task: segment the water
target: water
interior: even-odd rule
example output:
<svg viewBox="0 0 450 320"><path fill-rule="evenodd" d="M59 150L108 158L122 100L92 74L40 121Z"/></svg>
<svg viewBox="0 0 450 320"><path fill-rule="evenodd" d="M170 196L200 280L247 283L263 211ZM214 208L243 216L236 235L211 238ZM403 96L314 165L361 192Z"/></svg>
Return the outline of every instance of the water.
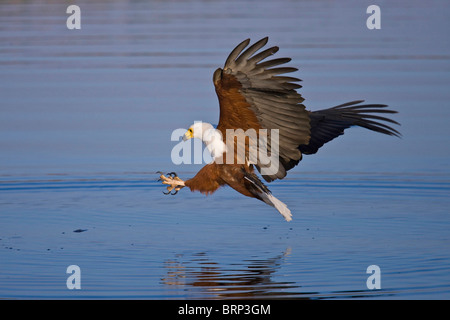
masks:
<svg viewBox="0 0 450 320"><path fill-rule="evenodd" d="M82 14L81 30L66 29L66 5L55 1L15 2L6 0L0 4L0 151L0 297L11 299L79 298L210 299L240 298L383 299L450 299L450 225L449 116L450 44L447 36L450 14L447 2L439 1L431 7L418 1L396 2L378 1L382 14L382 30L368 30L365 25L367 1L326 2L252 1L174 1L168 2L78 1ZM317 155L307 157L284 180L270 184L272 192L289 206L295 218L288 224L272 208L225 188L208 197L184 190L175 196L164 196L154 171L176 171L183 179L194 175L201 165L174 165L170 159L172 130L187 127L196 120L217 122L218 106L211 80L214 69L222 65L231 48L248 36L255 40L268 35L270 44L280 46L279 56L293 57L292 65L301 68L296 76L304 80L302 90L307 108L314 110L361 98L372 103L387 103L400 112L395 119L401 123L401 140L355 129L322 148ZM67 266L78 265L81 270L81 290L67 290ZM368 290L366 268L377 264L381 271L381 289Z"/></svg>

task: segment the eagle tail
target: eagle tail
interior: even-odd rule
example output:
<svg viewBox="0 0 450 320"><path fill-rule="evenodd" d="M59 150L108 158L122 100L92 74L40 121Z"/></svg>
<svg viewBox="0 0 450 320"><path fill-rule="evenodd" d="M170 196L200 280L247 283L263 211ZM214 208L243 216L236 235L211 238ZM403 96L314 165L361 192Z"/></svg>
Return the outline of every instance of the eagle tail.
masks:
<svg viewBox="0 0 450 320"><path fill-rule="evenodd" d="M270 193L260 193L260 198L261 196L262 201L278 210L280 214L284 217L286 221L291 221L292 219L292 215L290 210L285 203L284 203L275 197Z"/></svg>
<svg viewBox="0 0 450 320"><path fill-rule="evenodd" d="M272 195L271 191L268 189L254 173L244 172L244 179L250 182L253 187L251 188L251 192L259 199L278 210L280 214L284 217L286 221L292 221L292 216L291 212L285 203L284 203Z"/></svg>

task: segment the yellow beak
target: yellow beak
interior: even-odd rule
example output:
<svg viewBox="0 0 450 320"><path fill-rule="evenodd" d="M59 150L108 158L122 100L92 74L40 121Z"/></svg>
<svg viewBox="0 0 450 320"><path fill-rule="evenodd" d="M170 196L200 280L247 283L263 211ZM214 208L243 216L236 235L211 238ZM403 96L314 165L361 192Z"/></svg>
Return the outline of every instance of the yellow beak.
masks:
<svg viewBox="0 0 450 320"><path fill-rule="evenodd" d="M192 131L186 131L186 132L183 136L183 141L186 141L192 138L193 138L193 134Z"/></svg>

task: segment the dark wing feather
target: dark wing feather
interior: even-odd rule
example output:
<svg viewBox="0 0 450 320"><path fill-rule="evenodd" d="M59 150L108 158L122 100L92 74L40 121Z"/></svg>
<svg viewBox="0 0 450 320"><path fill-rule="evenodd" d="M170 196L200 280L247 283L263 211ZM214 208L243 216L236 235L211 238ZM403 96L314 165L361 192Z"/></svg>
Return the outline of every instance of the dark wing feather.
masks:
<svg viewBox="0 0 450 320"><path fill-rule="evenodd" d="M378 115L381 114L393 114L398 112L385 109L387 105L377 104L372 104L360 105L364 101L354 101L331 108L323 110L315 111L310 113L311 125L311 138L308 144L299 145L299 150L304 154L315 154L321 146L337 137L344 134L344 130L352 126L358 126L366 128L373 131L389 135L400 136L399 132L381 121L399 125L399 123L391 119Z"/></svg>
<svg viewBox="0 0 450 320"><path fill-rule="evenodd" d="M308 144L310 137L310 123L309 114L302 103L304 99L295 89L302 87L296 83L299 79L283 75L298 70L294 68L281 66L289 62L291 58L280 58L264 61L265 59L278 51L278 47L272 47L258 53L267 43L267 37L258 41L243 51L250 43L249 39L242 42L231 52L226 61L223 69L217 69L214 74L213 80L219 100L220 108L220 116L218 128L224 134L227 129L256 129L279 129L279 142L269 146L269 152L274 152L276 145L279 150L279 159L280 165L274 174L261 174L266 181L285 178L287 170L293 167L291 163L298 163L302 156L298 146ZM257 169L261 172L261 163L256 162Z"/></svg>

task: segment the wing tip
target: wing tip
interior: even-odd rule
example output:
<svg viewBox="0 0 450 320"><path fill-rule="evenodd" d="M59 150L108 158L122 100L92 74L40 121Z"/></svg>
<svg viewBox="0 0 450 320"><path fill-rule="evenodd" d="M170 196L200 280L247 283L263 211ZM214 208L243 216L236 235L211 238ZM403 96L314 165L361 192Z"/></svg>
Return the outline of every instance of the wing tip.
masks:
<svg viewBox="0 0 450 320"><path fill-rule="evenodd" d="M244 49L247 48L250 43L251 39L247 38L238 44L232 51L227 58L224 65L224 69L226 69L232 66L234 62L238 60L243 53ZM270 37L266 36L257 41L251 46L249 50L251 51L253 47L256 48L256 51L264 47L267 43ZM275 46L268 49L266 50L269 50L271 54L275 54L279 49L279 47Z"/></svg>
<svg viewBox="0 0 450 320"><path fill-rule="evenodd" d="M247 38L237 45L228 56L224 65L224 69L225 69L231 65L234 60L235 62L235 60L248 45L250 42L250 38Z"/></svg>
<svg viewBox="0 0 450 320"><path fill-rule="evenodd" d="M266 36L262 38L255 43L263 43L262 46L265 46L267 43L269 39L269 38L270 37Z"/></svg>

